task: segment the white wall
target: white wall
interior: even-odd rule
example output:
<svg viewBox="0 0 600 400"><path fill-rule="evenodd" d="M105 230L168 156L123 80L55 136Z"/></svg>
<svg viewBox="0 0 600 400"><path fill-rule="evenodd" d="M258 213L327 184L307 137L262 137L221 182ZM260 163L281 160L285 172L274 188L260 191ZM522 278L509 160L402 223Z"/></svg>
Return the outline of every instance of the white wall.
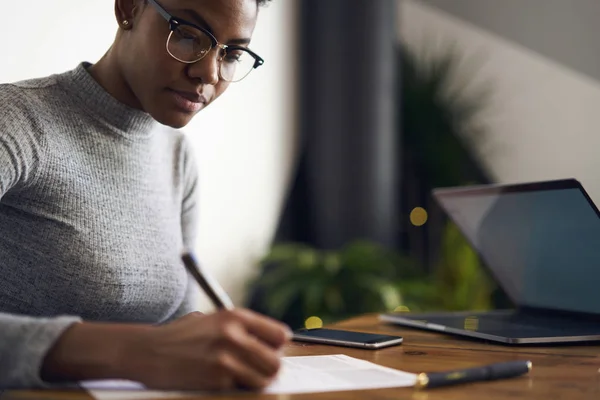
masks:
<svg viewBox="0 0 600 400"><path fill-rule="evenodd" d="M192 140L197 153L201 178L201 227L196 250L207 269L211 270L238 305L245 296L244 284L252 272L253 262L268 249L273 236L293 162L295 135L294 38L295 0L276 1L262 9L252 46L267 62L241 83L233 84L223 97L197 117L185 130ZM0 24L0 46L2 53L0 64L0 83L43 76L72 69L81 61L96 62L111 44L117 28L113 12L113 2L105 0L31 0L15 2L4 1ZM199 307L209 310L210 302L205 298Z"/></svg>
<svg viewBox="0 0 600 400"><path fill-rule="evenodd" d="M420 0L459 18L528 48L596 79L600 79L600 53L595 51L598 33L598 17L600 13L600 2L595 0L440 0Z"/></svg>
<svg viewBox="0 0 600 400"><path fill-rule="evenodd" d="M474 74L471 70L464 70L462 78L477 83L492 84L493 95L487 111L481 120L487 128L488 136L485 147L480 155L485 165L500 182L512 182L572 177L580 179L595 201L600 202L600 158L597 154L600 147L600 83L591 78L515 43L466 22L416 0L401 0L399 38L418 51L435 51L452 43L467 56L474 56L479 63ZM530 29L536 29L534 20ZM593 49L581 49L581 51L596 51Z"/></svg>

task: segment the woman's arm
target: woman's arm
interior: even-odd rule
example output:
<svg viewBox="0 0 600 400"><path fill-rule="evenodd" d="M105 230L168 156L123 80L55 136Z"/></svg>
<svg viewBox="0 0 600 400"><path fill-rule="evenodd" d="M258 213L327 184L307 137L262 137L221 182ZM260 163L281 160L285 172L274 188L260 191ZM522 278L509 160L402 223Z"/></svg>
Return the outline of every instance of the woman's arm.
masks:
<svg viewBox="0 0 600 400"><path fill-rule="evenodd" d="M181 230L183 246L185 250L195 250L195 246L197 238L199 215L199 195L198 170L192 146L184 135L183 137L181 147L183 161L183 171L182 178L183 194L181 208ZM173 320L182 317L192 312L198 311L201 296L200 293L200 288L193 278L188 273L188 283L185 296L181 304L177 310L168 320Z"/></svg>
<svg viewBox="0 0 600 400"><path fill-rule="evenodd" d="M132 374L130 370L135 363L133 359L128 359L128 355L134 350L140 335L151 327L146 325L96 323L86 322L84 323L75 323L64 332L49 351L44 359L41 369L41 377L44 381L53 383L87 380L124 378Z"/></svg>
<svg viewBox="0 0 600 400"><path fill-rule="evenodd" d="M40 367L46 354L62 333L75 323L81 320L76 317L38 318L19 315L0 313L0 389L42 387L46 386L40 377Z"/></svg>
<svg viewBox="0 0 600 400"><path fill-rule="evenodd" d="M283 324L247 310L238 309L206 315L192 313L171 323L157 326L90 323L75 324L66 330L50 350L44 360L41 371L42 377L52 383L102 379L126 379L140 382L151 388L161 389L192 390L233 389L241 385L250 388L264 388L276 375L280 366L279 350L292 337L289 329Z"/></svg>

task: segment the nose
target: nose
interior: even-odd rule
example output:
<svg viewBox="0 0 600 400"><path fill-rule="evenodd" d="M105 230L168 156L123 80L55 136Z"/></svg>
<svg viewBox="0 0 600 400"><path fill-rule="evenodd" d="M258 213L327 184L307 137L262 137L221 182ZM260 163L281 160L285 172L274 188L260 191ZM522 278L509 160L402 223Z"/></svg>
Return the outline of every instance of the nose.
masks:
<svg viewBox="0 0 600 400"><path fill-rule="evenodd" d="M214 85L218 84L219 78L220 48L215 47L203 58L195 63L187 65L187 73L190 78L196 80L200 80L203 84Z"/></svg>

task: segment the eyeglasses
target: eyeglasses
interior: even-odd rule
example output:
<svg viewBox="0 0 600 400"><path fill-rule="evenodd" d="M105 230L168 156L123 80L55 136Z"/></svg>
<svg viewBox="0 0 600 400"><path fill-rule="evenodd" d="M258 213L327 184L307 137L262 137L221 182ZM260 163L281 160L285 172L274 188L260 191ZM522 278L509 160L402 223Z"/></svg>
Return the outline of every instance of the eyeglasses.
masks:
<svg viewBox="0 0 600 400"><path fill-rule="evenodd" d="M219 75L221 79L230 82L238 82L245 78L250 72L263 64L264 60L255 53L245 47L237 45L227 45L219 43L212 33L205 29L189 22L171 15L155 0L148 0L164 18L168 21L170 30L166 45L167 52L175 59L183 63L192 64L201 60L215 47L219 47Z"/></svg>

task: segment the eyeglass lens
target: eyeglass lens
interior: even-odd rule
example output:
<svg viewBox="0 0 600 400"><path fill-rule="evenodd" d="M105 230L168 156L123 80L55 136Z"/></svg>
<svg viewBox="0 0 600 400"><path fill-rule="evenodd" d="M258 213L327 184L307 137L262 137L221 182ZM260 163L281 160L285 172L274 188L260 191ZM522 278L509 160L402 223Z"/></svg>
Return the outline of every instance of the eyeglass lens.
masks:
<svg viewBox="0 0 600 400"><path fill-rule="evenodd" d="M167 46L168 51L172 56L180 61L190 63L198 61L207 55L210 51L212 46L212 42L211 38L201 31L190 26L184 25L180 25L170 34ZM254 57L249 53L242 49L227 49L226 51L219 49L219 72L222 79L231 82L236 82L241 80L251 72L255 63Z"/></svg>

